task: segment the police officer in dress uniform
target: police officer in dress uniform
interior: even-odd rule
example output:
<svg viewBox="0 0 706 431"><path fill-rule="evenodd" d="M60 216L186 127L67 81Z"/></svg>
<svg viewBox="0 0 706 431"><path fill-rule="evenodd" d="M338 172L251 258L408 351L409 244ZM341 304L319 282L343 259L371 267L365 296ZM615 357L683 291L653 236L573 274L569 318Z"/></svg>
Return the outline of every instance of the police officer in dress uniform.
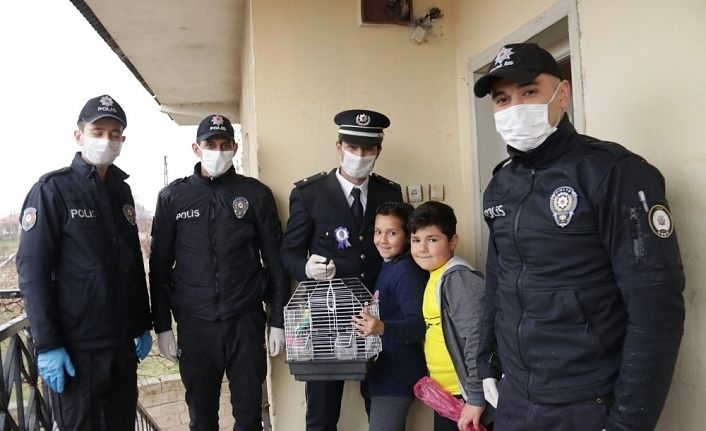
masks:
<svg viewBox="0 0 706 431"><path fill-rule="evenodd" d="M282 243L281 259L286 271L297 281L355 277L359 278L369 289L373 289L382 261L373 243L373 229L376 208L383 202L402 200L400 185L370 172L381 152L384 129L390 125L389 119L381 113L360 109L341 111L333 120L339 126L336 147L340 157L340 165L328 173L324 172L297 182L290 196L290 214ZM337 430L344 381L317 381L306 383L306 430L311 431L330 431ZM369 403L363 383L360 389L366 399L366 411Z"/></svg>
<svg viewBox="0 0 706 431"><path fill-rule="evenodd" d="M150 283L153 317L161 354L171 360L178 360L181 377L185 386L191 430L217 430L220 393L224 371L228 378L231 396L232 413L236 420L235 430L244 431L262 430L261 405L261 387L266 375L265 338L266 317L262 301L270 304L269 352L273 356L279 355L284 345L283 308L290 296L289 281L279 260L281 226L273 196L269 188L258 180L237 174L233 166L233 160L237 147L231 122L223 115L209 115L200 122L192 149L199 160L192 175L172 182L160 192L153 224L150 264ZM177 322L178 346L171 328L172 312Z"/></svg>
<svg viewBox="0 0 706 431"><path fill-rule="evenodd" d="M510 157L498 165L484 193L484 216L490 230L486 276L486 292L478 358L478 370L488 399L498 402L494 428L505 431L560 430L588 431L607 430L653 430L667 395L683 331L684 307L682 295L684 276L674 224L665 195L665 181L659 170L621 145L578 134L565 112L570 100L570 87L551 54L532 43L504 45L487 72L473 87L476 97L491 95L497 131L503 136ZM496 381L504 373L498 389Z"/></svg>
<svg viewBox="0 0 706 431"><path fill-rule="evenodd" d="M129 176L113 164L125 139L123 132L127 124L125 113L118 103L107 94L89 100L80 112L74 137L80 149L70 166L44 175L31 189L23 205L20 242L16 259L19 281L37 354L38 369L50 392L55 421L61 430L125 430L134 428L138 392L136 380L137 361L146 357L151 348L149 304L133 199L130 188L124 180Z"/></svg>

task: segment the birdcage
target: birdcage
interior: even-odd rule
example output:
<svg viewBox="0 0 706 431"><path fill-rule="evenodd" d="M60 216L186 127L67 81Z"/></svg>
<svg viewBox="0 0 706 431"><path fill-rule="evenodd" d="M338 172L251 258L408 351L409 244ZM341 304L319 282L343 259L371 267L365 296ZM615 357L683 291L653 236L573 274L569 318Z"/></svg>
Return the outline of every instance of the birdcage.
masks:
<svg viewBox="0 0 706 431"><path fill-rule="evenodd" d="M382 343L379 336L361 337L356 333L352 324L352 317L360 315L363 307L367 307L368 313L379 318L379 306L367 289L357 278L347 278L322 281L307 281L300 283L284 310L287 362L296 380L306 381L315 380L361 380L365 378L370 360L382 350Z"/></svg>

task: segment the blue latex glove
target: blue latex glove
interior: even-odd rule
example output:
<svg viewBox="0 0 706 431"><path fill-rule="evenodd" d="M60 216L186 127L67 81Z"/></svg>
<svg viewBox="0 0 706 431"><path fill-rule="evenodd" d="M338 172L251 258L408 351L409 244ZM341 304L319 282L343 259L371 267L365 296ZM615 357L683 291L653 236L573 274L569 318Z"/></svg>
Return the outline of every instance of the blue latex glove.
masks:
<svg viewBox="0 0 706 431"><path fill-rule="evenodd" d="M62 347L45 352L39 353L37 358L38 368L40 374L47 385L56 393L63 393L65 385L65 378L64 371L72 377L75 377L75 369L66 350Z"/></svg>
<svg viewBox="0 0 706 431"><path fill-rule="evenodd" d="M150 330L146 330L141 336L135 338L136 353L140 361L144 360L147 356L151 350L152 346L152 338Z"/></svg>

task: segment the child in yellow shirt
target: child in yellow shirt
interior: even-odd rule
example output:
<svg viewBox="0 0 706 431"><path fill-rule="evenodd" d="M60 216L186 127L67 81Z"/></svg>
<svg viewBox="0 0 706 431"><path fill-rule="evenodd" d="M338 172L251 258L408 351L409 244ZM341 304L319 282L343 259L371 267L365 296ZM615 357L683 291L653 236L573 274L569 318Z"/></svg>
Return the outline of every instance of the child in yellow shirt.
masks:
<svg viewBox="0 0 706 431"><path fill-rule="evenodd" d="M423 297L423 313L427 328L424 348L427 367L432 378L454 396L461 397L466 401L458 424L435 413L434 418L434 431L456 431L472 424L477 430L482 422L487 427L488 415L483 415L486 407L481 380L477 378L476 361L484 294L484 281L480 273L464 260L453 255L459 239L455 229L457 221L452 208L440 202L430 201L418 206L411 216L408 225L411 236L411 253L416 263L430 274Z"/></svg>

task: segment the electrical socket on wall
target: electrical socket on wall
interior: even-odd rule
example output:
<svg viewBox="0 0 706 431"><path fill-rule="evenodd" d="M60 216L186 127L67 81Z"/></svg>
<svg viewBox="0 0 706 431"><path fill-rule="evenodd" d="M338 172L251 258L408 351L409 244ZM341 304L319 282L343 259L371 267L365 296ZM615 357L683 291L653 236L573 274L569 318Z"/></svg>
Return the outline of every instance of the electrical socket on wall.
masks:
<svg viewBox="0 0 706 431"><path fill-rule="evenodd" d="M411 185L407 186L407 201L410 203L415 203L422 202L423 198L423 190L421 184Z"/></svg>
<svg viewBox="0 0 706 431"><path fill-rule="evenodd" d="M432 200L439 201L443 201L444 199L444 185L429 185L429 199Z"/></svg>

